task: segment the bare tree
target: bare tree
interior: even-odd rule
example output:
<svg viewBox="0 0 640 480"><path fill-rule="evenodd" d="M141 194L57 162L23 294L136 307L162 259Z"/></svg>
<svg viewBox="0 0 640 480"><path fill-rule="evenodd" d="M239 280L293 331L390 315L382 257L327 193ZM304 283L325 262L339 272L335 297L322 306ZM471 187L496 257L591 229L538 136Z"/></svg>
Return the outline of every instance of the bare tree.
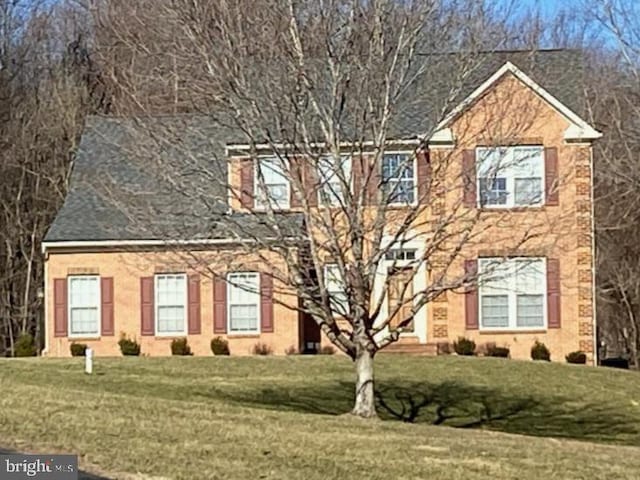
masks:
<svg viewBox="0 0 640 480"><path fill-rule="evenodd" d="M636 366L640 365L640 271L638 241L640 220L638 216L640 179L638 168L640 161L640 30L638 3L626 0L609 0L602 2L585 2L592 27L602 37L599 46L592 49L589 95L591 115L606 134L595 150L597 257L599 304L599 332L605 356L629 354Z"/></svg>
<svg viewBox="0 0 640 480"><path fill-rule="evenodd" d="M0 189L2 227L0 231L0 317L2 324L0 355L13 354L14 339L26 334L38 337L43 320L41 299L38 293L43 283L43 264L40 249L40 242L65 196L72 153L84 124L86 112L101 110L100 105L105 103L104 90L98 85L96 73L89 61L85 32L79 11L64 2L0 1L0 87L0 174L3 180Z"/></svg>
<svg viewBox="0 0 640 480"><path fill-rule="evenodd" d="M198 269L247 289L256 288L223 275L225 271L256 265L270 275L286 306L311 316L334 345L354 360L357 372L353 415L375 417L373 363L375 354L414 327L415 320L436 297L472 288L478 283L479 272L464 267L479 245L500 244L498 256L508 256L529 242L544 251L557 243L562 217L543 212L514 227L510 214L474 208L478 199L489 202L488 192L476 192L475 156L471 165L452 152L449 126L455 123L458 145L502 145L526 138L528 131L544 122L540 103L512 93L516 83L508 81L480 101L473 119L457 116L454 109L480 81L500 67L478 52L502 46L508 29L483 2L390 1L262 2L198 2L194 1L154 2L153 21L138 9L123 15L124 3L110 2L106 9L95 11L105 68L113 61L113 42L116 37L120 55L143 67L118 72L111 77L121 99L118 111L140 114L128 123L133 141L117 144L119 151L155 179L136 191L124 191L105 170L101 193L134 224L145 225L154 238L163 238ZM194 231L214 239L221 229L237 243L214 251L187 248ZM158 209L156 201L163 189L172 189L187 198L188 211L175 204ZM515 160L507 157L488 159L480 174L488 182ZM168 99L164 112L189 111L201 114L166 118L150 116ZM204 156L189 149L195 135L209 148ZM157 219L169 215L182 221L179 228ZM533 187L530 202L540 202L539 190ZM425 278L423 287L414 289L414 278ZM486 269L486 275L499 274L499 265ZM147 85L159 87L154 95ZM545 192L553 196L555 184Z"/></svg>

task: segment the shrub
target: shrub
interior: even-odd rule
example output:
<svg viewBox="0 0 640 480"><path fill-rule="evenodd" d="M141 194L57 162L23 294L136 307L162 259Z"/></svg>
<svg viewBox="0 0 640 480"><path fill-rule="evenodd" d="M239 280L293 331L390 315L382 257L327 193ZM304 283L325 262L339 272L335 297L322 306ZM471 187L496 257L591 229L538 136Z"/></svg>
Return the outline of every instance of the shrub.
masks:
<svg viewBox="0 0 640 480"><path fill-rule="evenodd" d="M77 357L85 356L86 352L87 346L86 344L72 342L70 345L70 351L72 356Z"/></svg>
<svg viewBox="0 0 640 480"><path fill-rule="evenodd" d="M437 355L449 355L453 352L452 345L448 342L438 342L436 346L437 350Z"/></svg>
<svg viewBox="0 0 640 480"><path fill-rule="evenodd" d="M336 353L336 349L332 346L330 345L326 345L321 347L318 353L322 355L332 355Z"/></svg>
<svg viewBox="0 0 640 480"><path fill-rule="evenodd" d="M264 355L262 356L270 355L274 352L273 351L270 345L269 345L265 343L259 342L254 345L253 350L253 354L256 355Z"/></svg>
<svg viewBox="0 0 640 480"><path fill-rule="evenodd" d="M586 354L584 352L580 351L575 351L570 353L565 357L567 362L573 364L586 364L587 358Z"/></svg>
<svg viewBox="0 0 640 480"><path fill-rule="evenodd" d="M454 350L458 355L465 356L471 356L475 355L476 345L474 341L463 337L459 337L458 340L453 342L453 346Z"/></svg>
<svg viewBox="0 0 640 480"><path fill-rule="evenodd" d="M287 356L296 355L298 354L298 351L295 346L291 346L285 349L285 353Z"/></svg>
<svg viewBox="0 0 640 480"><path fill-rule="evenodd" d="M172 355L179 356L188 356L192 355L191 349L188 344L187 338L177 338L172 340L171 345L171 351Z"/></svg>
<svg viewBox="0 0 640 480"><path fill-rule="evenodd" d="M14 352L16 357L29 357L37 355L37 350L33 336L29 334L22 334L17 340L14 345Z"/></svg>
<svg viewBox="0 0 640 480"><path fill-rule="evenodd" d="M139 344L133 339L129 339L123 334L118 342L121 352L125 356L139 356L141 348Z"/></svg>
<svg viewBox="0 0 640 480"><path fill-rule="evenodd" d="M536 341L531 349L531 356L532 360L550 361L551 357L549 349L547 348L545 344L540 342L536 340Z"/></svg>
<svg viewBox="0 0 640 480"><path fill-rule="evenodd" d="M488 351L497 346L495 342L487 342L476 346L476 355L488 356Z"/></svg>
<svg viewBox="0 0 640 480"><path fill-rule="evenodd" d="M230 355L230 351L228 341L219 336L212 339L210 344L211 350L214 355Z"/></svg>
<svg viewBox="0 0 640 480"><path fill-rule="evenodd" d="M499 347L494 344L487 346L485 355L489 357L509 358L510 354L510 349L507 347Z"/></svg>

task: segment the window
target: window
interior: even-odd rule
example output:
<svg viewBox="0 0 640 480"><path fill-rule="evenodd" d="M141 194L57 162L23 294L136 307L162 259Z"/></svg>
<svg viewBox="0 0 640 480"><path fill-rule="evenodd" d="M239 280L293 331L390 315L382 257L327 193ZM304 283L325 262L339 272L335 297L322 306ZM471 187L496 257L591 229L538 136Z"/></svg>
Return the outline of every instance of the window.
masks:
<svg viewBox="0 0 640 480"><path fill-rule="evenodd" d="M329 264L325 266L325 284L329 298L332 311L335 316L341 316L347 313L349 309L347 295L345 290L345 286L338 264Z"/></svg>
<svg viewBox="0 0 640 480"><path fill-rule="evenodd" d="M265 208L270 205L273 209L285 209L290 207L290 185L285 166L282 159L272 157L259 159L257 165L255 182L256 188L256 206L259 208Z"/></svg>
<svg viewBox="0 0 640 480"><path fill-rule="evenodd" d="M388 261L410 261L416 259L416 249L405 249L400 248L396 249L392 249L388 250L385 254L385 259Z"/></svg>
<svg viewBox="0 0 640 480"><path fill-rule="evenodd" d="M156 335L186 335L186 304L187 300L186 287L186 275L182 274L164 274L155 276L156 306Z"/></svg>
<svg viewBox="0 0 640 480"><path fill-rule="evenodd" d="M99 311L100 303L100 282L98 276L69 276L68 281L69 329L70 336L98 336L100 333Z"/></svg>
<svg viewBox="0 0 640 480"><path fill-rule="evenodd" d="M341 205L344 201L343 181L350 185L351 173L351 156L345 156L335 157L334 155L327 155L320 158L318 164L318 170L321 186L319 193L321 205Z"/></svg>
<svg viewBox="0 0 640 480"><path fill-rule="evenodd" d="M254 272L239 272L229 274L227 278L228 286L228 307L229 333L259 333L259 307L260 305L259 274Z"/></svg>
<svg viewBox="0 0 640 480"><path fill-rule="evenodd" d="M532 206L542 205L544 197L544 162L543 147L533 146L519 146L515 147L481 148L476 149L476 155L478 182L478 199L481 207L497 207Z"/></svg>
<svg viewBox="0 0 640 480"><path fill-rule="evenodd" d="M415 181L414 160L412 155L393 153L383 155L382 168L382 180L389 203L394 204L406 204L413 203L415 198Z"/></svg>
<svg viewBox="0 0 640 480"><path fill-rule="evenodd" d="M546 310L545 306L546 288L546 265L543 258L520 258L514 259L484 258L479 260L479 274L480 286L479 291L480 329L519 329L546 328Z"/></svg>

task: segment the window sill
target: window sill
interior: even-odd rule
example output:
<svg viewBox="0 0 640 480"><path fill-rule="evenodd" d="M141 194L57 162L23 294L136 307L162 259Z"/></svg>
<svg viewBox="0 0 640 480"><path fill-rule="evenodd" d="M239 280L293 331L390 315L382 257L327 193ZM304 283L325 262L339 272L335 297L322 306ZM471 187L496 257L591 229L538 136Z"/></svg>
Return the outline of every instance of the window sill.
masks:
<svg viewBox="0 0 640 480"><path fill-rule="evenodd" d="M390 203L386 205L386 208L392 210L396 210L408 208L414 208L418 206L418 203L414 201L415 202L407 203Z"/></svg>
<svg viewBox="0 0 640 480"><path fill-rule="evenodd" d="M489 329L485 330L479 330L479 334L482 335L511 334L509 335L518 334L546 334L549 330L542 328L536 329L516 329L494 330Z"/></svg>
<svg viewBox="0 0 640 480"><path fill-rule="evenodd" d="M185 338L188 336L187 332L183 332L185 333L179 333L163 334L157 333L154 335L154 339L159 340L171 340Z"/></svg>
<svg viewBox="0 0 640 480"><path fill-rule="evenodd" d="M480 210L483 212L512 212L516 213L520 212L543 211L546 209L547 205L543 204L542 205L528 206L522 206L502 207L498 206L494 207L486 207L476 206L476 209Z"/></svg>
<svg viewBox="0 0 640 480"><path fill-rule="evenodd" d="M259 338L261 337L261 333L257 332L258 333L236 333L228 332L227 334L227 338L230 339L236 339L255 338Z"/></svg>
<svg viewBox="0 0 640 480"><path fill-rule="evenodd" d="M98 340L102 339L100 334L92 335L87 335L83 334L81 335L68 335L67 338L74 341L79 340L83 340L87 341L94 340Z"/></svg>

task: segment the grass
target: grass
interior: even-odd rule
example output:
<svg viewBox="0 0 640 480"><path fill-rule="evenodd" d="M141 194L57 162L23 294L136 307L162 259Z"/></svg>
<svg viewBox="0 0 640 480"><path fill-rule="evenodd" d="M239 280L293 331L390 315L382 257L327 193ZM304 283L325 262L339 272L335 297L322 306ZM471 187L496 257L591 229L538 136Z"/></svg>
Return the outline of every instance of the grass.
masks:
<svg viewBox="0 0 640 480"><path fill-rule="evenodd" d="M640 380L637 373L567 365L475 358L446 357L428 358L381 355L377 360L378 402L382 421L365 421L341 415L351 409L353 365L341 356L262 358L141 358L97 359L93 376L83 375L83 359L20 359L0 361L0 446L26 450L79 453L82 465L109 478L232 479L323 479L330 478L401 479L590 479L602 478L635 479L640 468Z"/></svg>

